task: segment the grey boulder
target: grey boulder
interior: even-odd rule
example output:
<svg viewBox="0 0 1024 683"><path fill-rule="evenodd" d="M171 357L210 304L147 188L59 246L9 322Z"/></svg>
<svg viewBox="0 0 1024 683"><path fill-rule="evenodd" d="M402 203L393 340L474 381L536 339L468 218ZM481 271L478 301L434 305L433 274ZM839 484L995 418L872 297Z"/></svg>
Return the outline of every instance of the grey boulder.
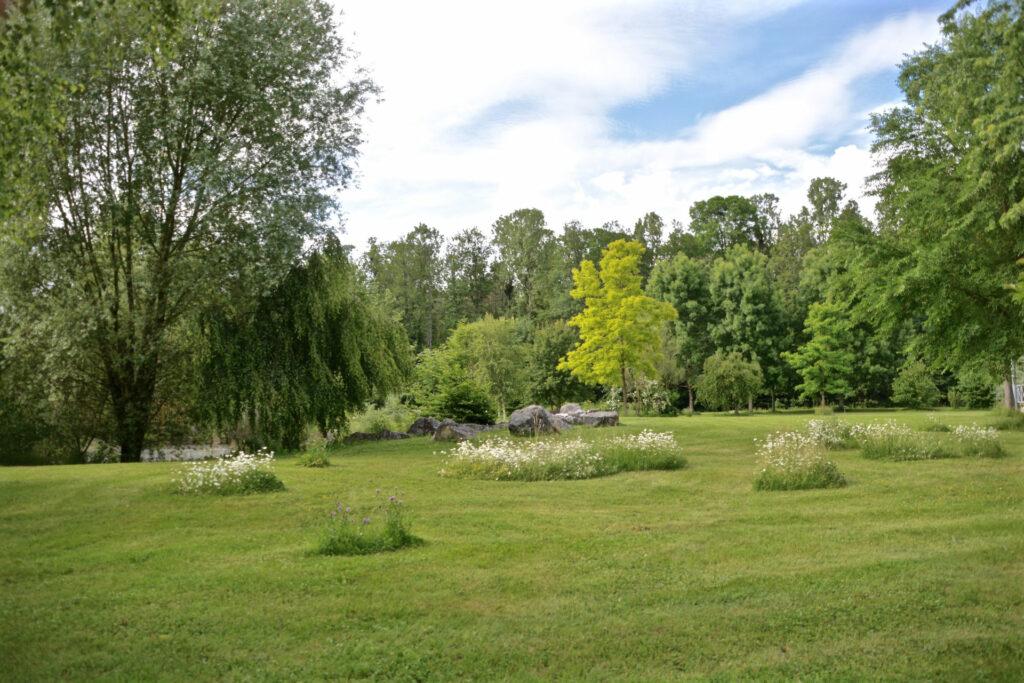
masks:
<svg viewBox="0 0 1024 683"><path fill-rule="evenodd" d="M388 430L370 433L366 432L355 432L345 437L343 441L346 444L351 444L371 441L394 440L410 438L409 434L401 432L396 432Z"/></svg>
<svg viewBox="0 0 1024 683"><path fill-rule="evenodd" d="M414 421L407 431L411 436L430 436L434 434L442 422L434 417L420 417Z"/></svg>
<svg viewBox="0 0 1024 683"><path fill-rule="evenodd" d="M588 411L576 417L578 424L595 427L608 426L616 426L619 422L619 414L615 411Z"/></svg>
<svg viewBox="0 0 1024 683"><path fill-rule="evenodd" d="M566 415L579 415L584 413L584 411L580 405L575 403L566 403L561 406L557 414Z"/></svg>
<svg viewBox="0 0 1024 683"><path fill-rule="evenodd" d="M560 432L559 424L564 421L557 419L540 405L530 405L513 412L509 418L508 428L511 434L518 436L533 436Z"/></svg>
<svg viewBox="0 0 1024 683"><path fill-rule="evenodd" d="M474 425L456 423L453 420L448 419L441 421L433 435L434 441L464 441L469 439L476 435L480 430Z"/></svg>

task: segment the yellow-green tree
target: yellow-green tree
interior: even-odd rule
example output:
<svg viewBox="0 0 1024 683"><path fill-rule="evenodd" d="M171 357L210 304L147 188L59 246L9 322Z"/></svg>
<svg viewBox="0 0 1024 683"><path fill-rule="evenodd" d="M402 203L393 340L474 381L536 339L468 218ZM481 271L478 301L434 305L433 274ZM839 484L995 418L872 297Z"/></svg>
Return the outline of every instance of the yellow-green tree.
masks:
<svg viewBox="0 0 1024 683"><path fill-rule="evenodd" d="M574 287L571 292L572 297L585 302L584 310L569 321L579 331L581 342L559 364L559 369L566 369L585 382L621 387L624 400L627 395L627 372L646 377L654 376L661 351L660 333L664 323L675 318L677 313L671 304L650 297L643 293L640 265L645 249L639 242L616 239L603 251L599 270L592 261L585 260L573 272Z"/></svg>

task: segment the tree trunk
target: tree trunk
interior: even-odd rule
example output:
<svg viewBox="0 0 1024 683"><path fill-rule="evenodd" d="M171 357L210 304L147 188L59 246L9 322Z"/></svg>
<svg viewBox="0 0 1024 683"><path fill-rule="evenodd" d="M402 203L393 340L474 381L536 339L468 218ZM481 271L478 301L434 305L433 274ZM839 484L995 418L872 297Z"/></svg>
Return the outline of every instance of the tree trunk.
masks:
<svg viewBox="0 0 1024 683"><path fill-rule="evenodd" d="M689 413L692 415L694 412L694 394L693 389L691 384L687 384L688 394L688 399Z"/></svg>
<svg viewBox="0 0 1024 683"><path fill-rule="evenodd" d="M628 397L627 390L626 369L624 365L621 368L621 382L622 388L623 410L623 416L628 412Z"/></svg>
<svg viewBox="0 0 1024 683"><path fill-rule="evenodd" d="M753 401L752 394L748 394L748 413L752 413L753 407Z"/></svg>
<svg viewBox="0 0 1024 683"><path fill-rule="evenodd" d="M1012 382L1008 374L1004 379L1003 388L1004 397L1003 406L1011 410L1016 408L1016 405Z"/></svg>
<svg viewBox="0 0 1024 683"><path fill-rule="evenodd" d="M826 400L826 396L824 392L820 392L820 407L822 408L826 408L827 406Z"/></svg>
<svg viewBox="0 0 1024 683"><path fill-rule="evenodd" d="M155 387L156 363L152 360L140 367L127 363L108 374L108 385L115 422L116 434L120 448L120 462L137 462L141 460L141 455L151 418Z"/></svg>

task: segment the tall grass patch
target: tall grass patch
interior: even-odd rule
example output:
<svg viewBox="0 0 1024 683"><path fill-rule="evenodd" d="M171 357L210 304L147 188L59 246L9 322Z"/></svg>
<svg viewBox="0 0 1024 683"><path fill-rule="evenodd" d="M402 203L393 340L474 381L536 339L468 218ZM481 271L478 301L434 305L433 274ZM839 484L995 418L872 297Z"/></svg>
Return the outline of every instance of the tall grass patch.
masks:
<svg viewBox="0 0 1024 683"><path fill-rule="evenodd" d="M283 490L285 486L273 471L274 452L265 449L261 449L253 453L242 451L201 462L191 463L180 475L176 482L178 492L184 494L240 495L271 492Z"/></svg>
<svg viewBox="0 0 1024 683"><path fill-rule="evenodd" d="M953 446L959 455L966 457L983 457L996 458L1004 456L1005 452L1000 442L997 430L991 427L983 427L973 424L957 426L952 433Z"/></svg>
<svg viewBox="0 0 1024 683"><path fill-rule="evenodd" d="M946 443L934 437L915 432L906 425L888 422L854 426L854 436L861 447L861 454L868 459L899 461L934 459L956 457L957 453Z"/></svg>
<svg viewBox="0 0 1024 683"><path fill-rule="evenodd" d="M384 499L378 488L376 505L367 509L356 510L352 506L339 502L329 513L324 521L318 541L314 549L315 554L334 556L339 555L364 555L392 551L422 543L422 540L412 534L410 520L403 502L396 493Z"/></svg>
<svg viewBox="0 0 1024 683"><path fill-rule="evenodd" d="M855 448L857 443L854 433L854 425L834 418L812 419L807 422L807 434L820 446L828 450Z"/></svg>
<svg viewBox="0 0 1024 683"><path fill-rule="evenodd" d="M682 469L686 463L672 434L646 430L639 434L622 436L602 441L590 442L580 438L544 438L527 441L493 438L478 442L464 441L450 452L443 465L440 474L447 477L528 481L589 479L629 471Z"/></svg>
<svg viewBox="0 0 1024 683"><path fill-rule="evenodd" d="M761 466L755 478L754 489L764 491L801 490L844 487L847 483L845 478L834 463L825 457L824 448L818 440L809 434L796 432L781 432L770 435L760 446L757 453L761 459Z"/></svg>
<svg viewBox="0 0 1024 683"><path fill-rule="evenodd" d="M1017 410L1009 409L1004 407L995 410L995 417L990 426L999 431L1024 431L1024 413Z"/></svg>

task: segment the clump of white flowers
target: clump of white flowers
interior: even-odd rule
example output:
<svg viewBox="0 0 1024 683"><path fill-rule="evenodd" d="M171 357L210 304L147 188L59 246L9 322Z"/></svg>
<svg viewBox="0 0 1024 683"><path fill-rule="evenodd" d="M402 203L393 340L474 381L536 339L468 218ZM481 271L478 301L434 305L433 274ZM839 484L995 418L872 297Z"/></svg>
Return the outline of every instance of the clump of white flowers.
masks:
<svg viewBox="0 0 1024 683"><path fill-rule="evenodd" d="M1000 457L1005 454L999 440L998 431L992 427L981 427L976 424L960 425L953 429L952 437L961 455L984 457Z"/></svg>
<svg viewBox="0 0 1024 683"><path fill-rule="evenodd" d="M523 481L581 479L603 476L619 472L658 469L676 469L685 465L672 434L646 430L640 434L618 437L602 442L589 442L581 438L553 438L522 441L503 438L493 438L479 442L463 441L451 450L440 472L441 476Z"/></svg>
<svg viewBox="0 0 1024 683"><path fill-rule="evenodd" d="M817 438L808 433L794 432L779 432L770 435L767 439L760 443L758 454L761 460L760 469L755 479L755 488L761 490L791 490L840 487L846 484L845 479L834 463L824 457L823 447Z"/></svg>
<svg viewBox="0 0 1024 683"><path fill-rule="evenodd" d="M854 425L835 419L812 419L807 422L807 433L815 442L827 449L850 448L854 446Z"/></svg>
<svg viewBox="0 0 1024 683"><path fill-rule="evenodd" d="M496 438L476 443L469 441L460 442L451 454L441 471L442 476L465 476L498 480L535 479L582 479L596 476L602 456L580 438L568 440L539 440L522 443L503 438Z"/></svg>
<svg viewBox="0 0 1024 683"><path fill-rule="evenodd" d="M674 435L669 432L656 432L646 429L638 434L620 436L610 440L613 445L628 449L633 449L641 451L649 451L670 450L678 448Z"/></svg>
<svg viewBox="0 0 1024 683"><path fill-rule="evenodd" d="M949 449L944 449L939 441L914 432L909 426L891 421L853 426L853 435L861 448L862 456L873 459L902 460L914 460L950 457Z"/></svg>
<svg viewBox="0 0 1024 683"><path fill-rule="evenodd" d="M224 495L254 493L280 490L284 488L283 484L272 471L274 453L264 448L252 453L243 451L188 465L177 481L178 492L188 494L211 493Z"/></svg>

